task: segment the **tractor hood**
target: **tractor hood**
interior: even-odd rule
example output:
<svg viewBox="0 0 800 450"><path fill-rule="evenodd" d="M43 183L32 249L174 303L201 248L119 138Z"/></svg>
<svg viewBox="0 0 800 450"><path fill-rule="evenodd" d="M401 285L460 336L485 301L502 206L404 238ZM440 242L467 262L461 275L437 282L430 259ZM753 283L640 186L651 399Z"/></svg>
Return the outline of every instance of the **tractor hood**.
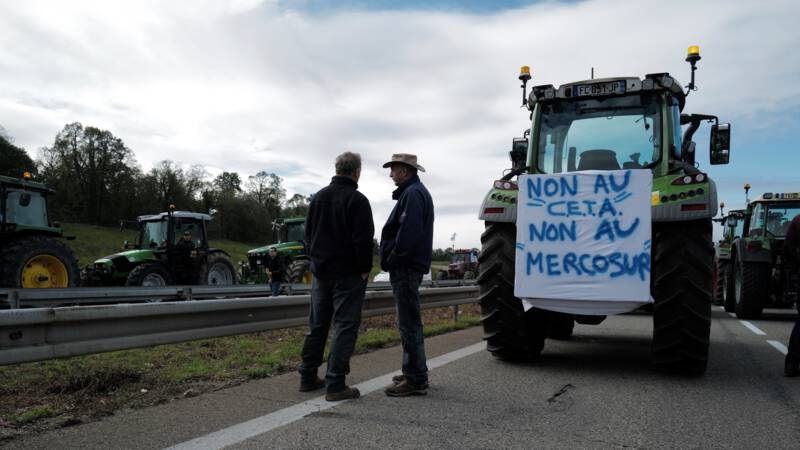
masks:
<svg viewBox="0 0 800 450"><path fill-rule="evenodd" d="M129 250L100 258L94 262L95 266L100 265L110 266L115 262L123 259L130 263L139 263L141 262L155 259L155 255L151 249L135 249L133 250Z"/></svg>
<svg viewBox="0 0 800 450"><path fill-rule="evenodd" d="M275 247L279 254L297 253L298 251L302 251L304 247L303 243L295 241L296 242L290 242L278 243L264 246L252 249L247 252L248 256L266 256L268 253L270 248Z"/></svg>

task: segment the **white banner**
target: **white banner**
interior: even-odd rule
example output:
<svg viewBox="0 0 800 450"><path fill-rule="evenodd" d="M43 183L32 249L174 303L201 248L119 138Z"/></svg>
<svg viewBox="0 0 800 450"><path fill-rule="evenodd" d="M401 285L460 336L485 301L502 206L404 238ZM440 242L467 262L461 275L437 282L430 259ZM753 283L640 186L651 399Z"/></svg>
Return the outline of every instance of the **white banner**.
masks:
<svg viewBox="0 0 800 450"><path fill-rule="evenodd" d="M581 314L613 314L629 311L650 300L651 208L652 174L650 170L618 170L614 171L586 171L547 175L524 175L519 177L516 255L515 295L526 300L526 311L531 305L557 311Z"/></svg>

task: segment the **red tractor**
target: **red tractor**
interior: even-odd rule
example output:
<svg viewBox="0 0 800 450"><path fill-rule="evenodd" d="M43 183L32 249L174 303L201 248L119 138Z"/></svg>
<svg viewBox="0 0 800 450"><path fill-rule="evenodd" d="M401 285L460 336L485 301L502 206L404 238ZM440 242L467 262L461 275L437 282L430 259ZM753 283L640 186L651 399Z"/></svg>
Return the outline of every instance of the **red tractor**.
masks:
<svg viewBox="0 0 800 450"><path fill-rule="evenodd" d="M479 266L478 258L479 254L479 250L475 248L471 249L458 249L454 250L451 256L451 261L446 271L441 269L437 275L437 280L456 279L473 280L478 272Z"/></svg>

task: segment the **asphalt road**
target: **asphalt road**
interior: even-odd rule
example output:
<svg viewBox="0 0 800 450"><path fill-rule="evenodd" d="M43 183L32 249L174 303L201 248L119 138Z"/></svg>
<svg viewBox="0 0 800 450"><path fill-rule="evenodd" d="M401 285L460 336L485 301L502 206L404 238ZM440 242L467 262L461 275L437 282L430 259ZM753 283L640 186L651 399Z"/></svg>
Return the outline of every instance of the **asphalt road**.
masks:
<svg viewBox="0 0 800 450"><path fill-rule="evenodd" d="M333 404L320 400L319 393L303 394L296 392L298 378L293 374L252 382L238 387L143 410L122 412L103 421L60 430L7 444L12 448L217 448L435 448L792 448L800 447L800 378L784 379L782 346L786 344L795 316L791 310L767 310L763 319L745 324L715 307L712 328L712 349L708 372L702 377L670 376L653 371L648 364L652 317L642 314L611 317L599 326L576 325L574 340L548 342L540 362L525 364L512 364L495 360L479 346L481 330L477 328L429 339L427 344L431 366L431 387L428 397L388 398L380 390L400 365L397 347L355 357L350 382L359 384L368 394L357 400Z"/></svg>

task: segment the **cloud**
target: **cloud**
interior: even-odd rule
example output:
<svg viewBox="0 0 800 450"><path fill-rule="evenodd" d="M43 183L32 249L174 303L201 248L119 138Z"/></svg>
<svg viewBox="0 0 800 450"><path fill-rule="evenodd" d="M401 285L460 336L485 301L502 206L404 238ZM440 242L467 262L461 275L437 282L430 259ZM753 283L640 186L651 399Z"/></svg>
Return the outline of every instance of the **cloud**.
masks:
<svg viewBox="0 0 800 450"><path fill-rule="evenodd" d="M392 185L382 164L392 152L416 152L428 172L423 175L437 206L435 246L448 246L451 234L458 233L458 246L478 246L483 225L477 219L479 205L490 184L510 165L507 154L512 136L519 136L528 124L527 114L519 108L521 94L516 76L519 65L531 64L535 84L560 84L587 78L592 66L599 77L669 71L688 83L688 66L683 60L687 45L700 43L703 57L697 73L700 90L690 95L688 111L717 114L734 123L734 166L738 155L750 156L735 143L774 127L798 127L791 119L800 108L800 67L793 55L800 39L791 31L800 9L795 2L655 2L591 1L564 4L549 2L487 15L444 11L326 10L326 14L312 14L304 3L245 0L224 2L206 0L178 2L18 2L0 5L0 25L5 55L0 61L0 122L20 145L32 150L49 144L66 122L78 121L111 130L131 147L146 169L161 158L207 166L212 171L239 171L244 177L263 169L283 176L290 191L308 194L328 183L335 156L345 149L360 152L366 161L360 186L372 201L378 227L391 209ZM800 163L794 153L783 155L794 168ZM732 181L742 169L723 169Z"/></svg>

